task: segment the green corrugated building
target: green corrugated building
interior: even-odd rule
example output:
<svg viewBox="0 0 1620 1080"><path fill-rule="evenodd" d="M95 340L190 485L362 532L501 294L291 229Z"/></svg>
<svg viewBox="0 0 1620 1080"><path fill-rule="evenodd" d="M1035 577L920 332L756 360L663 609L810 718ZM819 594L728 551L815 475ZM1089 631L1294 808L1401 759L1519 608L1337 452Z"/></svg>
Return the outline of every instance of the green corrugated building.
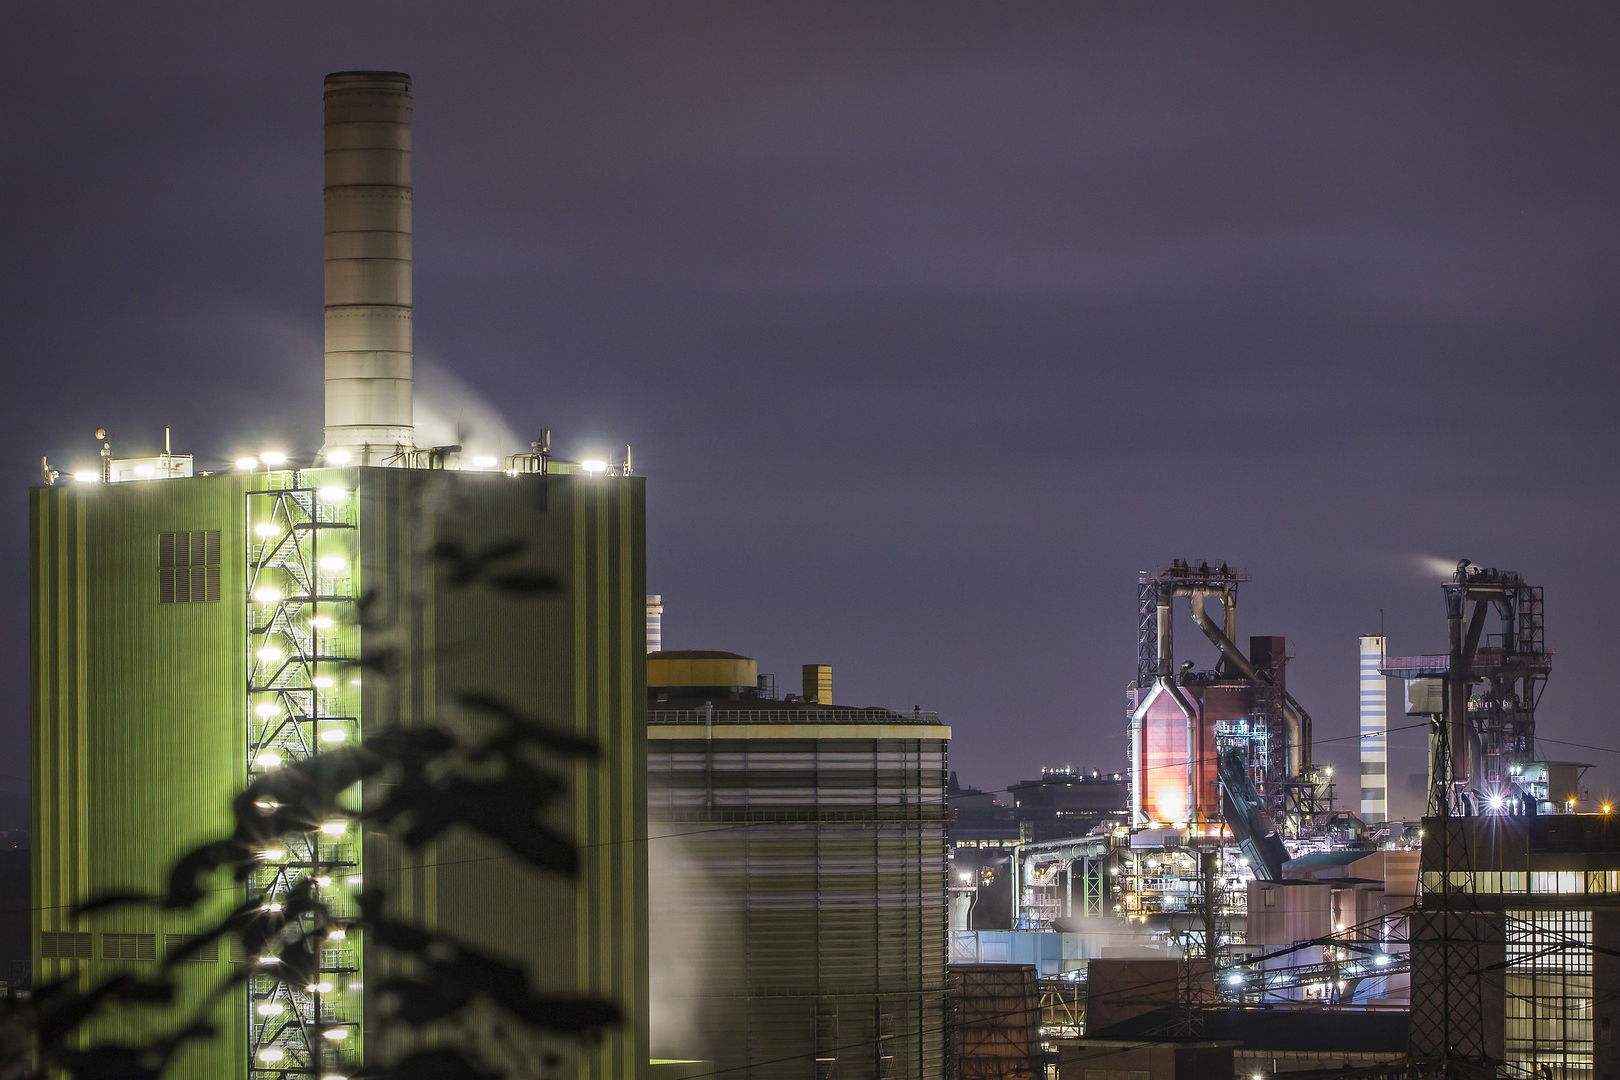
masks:
<svg viewBox="0 0 1620 1080"><path fill-rule="evenodd" d="M646 1062L644 623L644 489L639 477L349 467L58 485L32 491L35 965L45 980L74 966L93 976L120 969L148 970L194 926L134 908L75 921L68 906L102 890L161 890L174 855L229 828L228 802L252 772L387 725L444 719L458 690L484 690L589 734L603 746L603 758L575 768L567 824L584 849L583 871L576 883L535 874L471 840L449 841L421 854L398 852L371 836L315 834L322 861L340 857L354 868L328 890L339 899L363 883L383 885L409 914L530 964L553 990L596 993L621 1002L633 1020L587 1055L580 1076L626 1078ZM188 1053L178 1075L199 1080L275 1075L298 1064L297 1044L272 1033L303 1005L272 991L262 975L217 1013L223 1036ZM474 551L510 537L526 542L525 562L562 578L560 595L515 599L487 587L452 585L453 566L429 553L444 540ZM332 948L317 1008L349 1034L326 1049L337 1076L365 1045L366 985L378 969L357 937ZM185 966L193 999L249 958L226 949ZM396 649L391 676L353 660ZM242 891L222 880L216 912L240 902ZM311 851L283 851L284 876ZM104 1034L135 1035L116 1023Z"/></svg>

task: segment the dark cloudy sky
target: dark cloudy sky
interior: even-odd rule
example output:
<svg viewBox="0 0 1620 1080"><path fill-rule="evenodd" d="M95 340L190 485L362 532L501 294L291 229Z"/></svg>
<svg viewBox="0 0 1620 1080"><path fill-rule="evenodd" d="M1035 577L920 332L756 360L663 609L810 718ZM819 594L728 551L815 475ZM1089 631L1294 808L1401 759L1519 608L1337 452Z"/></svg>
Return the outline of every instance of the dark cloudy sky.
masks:
<svg viewBox="0 0 1620 1080"><path fill-rule="evenodd" d="M310 454L320 442L321 78L330 69L391 68L415 76L417 349L425 370L486 397L521 436L549 426L568 456L632 444L649 485L649 583L667 598L666 645L744 651L791 685L803 661L831 661L842 701L938 709L955 728L954 764L966 780L996 787L1050 764L1124 767L1123 691L1134 670L1134 574L1180 556L1228 560L1255 575L1240 604L1240 633L1285 633L1298 653L1292 684L1326 740L1355 731L1355 638L1385 619L1395 652L1442 648L1443 609L1430 558L1514 567L1544 585L1556 666L1540 717L1543 736L1620 748L1609 687L1620 611L1606 584L1619 534L1615 354L1620 335L1620 10L1609 4L709 4L11 4L0 50L0 328L8 391L0 578L4 592L2 785L26 786L26 498L41 452L66 465L92 460L97 425L125 452L152 451L172 424L178 449L212 462L276 443ZM1614 754L1545 743L1546 755L1614 763ZM452 411L491 423L466 395ZM1349 766L1350 742L1318 750Z"/></svg>

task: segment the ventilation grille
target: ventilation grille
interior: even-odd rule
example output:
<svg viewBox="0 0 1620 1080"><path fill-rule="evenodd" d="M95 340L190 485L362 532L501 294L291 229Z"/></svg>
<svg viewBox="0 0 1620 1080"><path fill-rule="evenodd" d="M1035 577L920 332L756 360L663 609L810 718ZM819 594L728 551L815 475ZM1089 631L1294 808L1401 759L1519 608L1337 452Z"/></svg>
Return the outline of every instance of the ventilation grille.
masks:
<svg viewBox="0 0 1620 1080"><path fill-rule="evenodd" d="M43 958L76 959L90 959L92 955L92 935L88 932L46 932L41 933L41 954Z"/></svg>
<svg viewBox="0 0 1620 1080"><path fill-rule="evenodd" d="M156 956L156 947L155 934L121 933L102 933L102 958L107 959L138 960L154 960Z"/></svg>
<svg viewBox="0 0 1620 1080"><path fill-rule="evenodd" d="M185 957L185 962L205 962L214 963L219 960L220 951L218 939L213 939L202 945ZM166 953L171 957L194 939L188 935L168 934L165 941Z"/></svg>
<svg viewBox="0 0 1620 1080"><path fill-rule="evenodd" d="M220 530L199 530L195 531L165 532L159 534L159 599L162 604L209 603L220 601L221 535Z"/></svg>

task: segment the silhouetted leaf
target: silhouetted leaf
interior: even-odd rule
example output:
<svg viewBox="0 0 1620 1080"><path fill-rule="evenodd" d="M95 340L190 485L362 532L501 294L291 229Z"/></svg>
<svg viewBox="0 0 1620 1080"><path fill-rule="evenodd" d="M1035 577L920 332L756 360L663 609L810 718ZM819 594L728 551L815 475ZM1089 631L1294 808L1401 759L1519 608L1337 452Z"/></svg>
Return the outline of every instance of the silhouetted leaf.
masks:
<svg viewBox="0 0 1620 1080"><path fill-rule="evenodd" d="M556 576L537 571L521 570L492 575L488 579L490 585L498 591L516 596L530 596L561 591L561 582Z"/></svg>

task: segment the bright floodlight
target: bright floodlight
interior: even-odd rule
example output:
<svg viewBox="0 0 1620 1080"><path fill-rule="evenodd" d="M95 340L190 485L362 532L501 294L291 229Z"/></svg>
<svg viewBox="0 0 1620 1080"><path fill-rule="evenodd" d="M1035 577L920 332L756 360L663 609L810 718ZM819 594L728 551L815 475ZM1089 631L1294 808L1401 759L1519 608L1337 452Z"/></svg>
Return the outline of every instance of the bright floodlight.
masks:
<svg viewBox="0 0 1620 1080"><path fill-rule="evenodd" d="M281 1014L284 1010L284 1006L277 1002L264 1002L259 1004L256 1008L257 1013L262 1016L275 1016Z"/></svg>
<svg viewBox="0 0 1620 1080"><path fill-rule="evenodd" d="M315 616L310 618L309 623L311 627L322 630L331 628L333 624L333 620L327 616Z"/></svg>
<svg viewBox="0 0 1620 1080"><path fill-rule="evenodd" d="M342 1041L348 1038L349 1034L348 1029L339 1027L330 1028L323 1032L323 1037L330 1041Z"/></svg>
<svg viewBox="0 0 1620 1080"><path fill-rule="evenodd" d="M1492 794L1488 801L1490 809L1494 811L1500 811L1505 805L1505 798L1500 794Z"/></svg>
<svg viewBox="0 0 1620 1080"><path fill-rule="evenodd" d="M284 859L287 853L285 849L275 847L262 850L259 854L261 859L267 862L278 862Z"/></svg>
<svg viewBox="0 0 1620 1080"><path fill-rule="evenodd" d="M323 741L330 743L337 743L345 741L347 737L347 733L340 727L330 727L321 731L319 738Z"/></svg>
<svg viewBox="0 0 1620 1080"><path fill-rule="evenodd" d="M281 1049L274 1047L266 1047L259 1052L258 1056L260 1060L266 1063L273 1063L281 1060L285 1055Z"/></svg>
<svg viewBox="0 0 1620 1080"><path fill-rule="evenodd" d="M608 466L606 461L601 459L588 459L580 463L583 471L589 474L601 474L606 472Z"/></svg>
<svg viewBox="0 0 1620 1080"><path fill-rule="evenodd" d="M155 470L152 465L146 464L138 465L134 468L134 474L138 477L144 478L153 476Z"/></svg>
<svg viewBox="0 0 1620 1080"><path fill-rule="evenodd" d="M340 486L331 485L320 488L318 493L321 500L325 502L339 502L345 500L349 494L348 490Z"/></svg>
<svg viewBox="0 0 1620 1080"><path fill-rule="evenodd" d="M341 821L330 821L323 823L320 827L320 832L326 835L334 836L343 835L347 830L347 822Z"/></svg>
<svg viewBox="0 0 1620 1080"><path fill-rule="evenodd" d="M280 754L273 751L265 751L257 755L254 760L255 764L261 768L272 769L279 767L283 760Z"/></svg>
<svg viewBox="0 0 1620 1080"><path fill-rule="evenodd" d="M287 459L285 453L275 450L262 452L258 459L268 466L276 467L285 464Z"/></svg>
<svg viewBox="0 0 1620 1080"><path fill-rule="evenodd" d="M331 992L333 988L333 984L328 981L322 981L317 983L311 984L307 987L308 991L314 993L326 994Z"/></svg>
<svg viewBox="0 0 1620 1080"><path fill-rule="evenodd" d="M311 679L311 683L313 687L321 689L327 689L335 686L335 680L329 676L316 676Z"/></svg>
<svg viewBox="0 0 1620 1080"><path fill-rule="evenodd" d="M271 586L262 586L253 591L252 597L255 602L264 603L276 603L282 599L282 594L279 589Z"/></svg>
<svg viewBox="0 0 1620 1080"><path fill-rule="evenodd" d="M258 465L258 458L247 456L236 460L235 467L239 470L250 471Z"/></svg>
<svg viewBox="0 0 1620 1080"><path fill-rule="evenodd" d="M1244 980L1242 974L1234 972L1228 975L1227 981L1229 985L1236 986L1241 985Z"/></svg>
<svg viewBox="0 0 1620 1080"><path fill-rule="evenodd" d="M280 713L280 707L276 704L269 702L265 702L255 706L255 713L259 716L267 719L275 716Z"/></svg>
<svg viewBox="0 0 1620 1080"><path fill-rule="evenodd" d="M336 450L326 455L326 461L329 465L338 466L346 465L351 459L350 452L343 450Z"/></svg>
<svg viewBox="0 0 1620 1080"><path fill-rule="evenodd" d="M259 659L268 663L272 663L281 660L285 654L280 648L273 645L267 645L258 652Z"/></svg>
<svg viewBox="0 0 1620 1080"><path fill-rule="evenodd" d="M495 457L487 455L475 456L471 461L475 468L486 469L495 467L498 463Z"/></svg>
<svg viewBox="0 0 1620 1080"><path fill-rule="evenodd" d="M333 573L340 572L347 566L347 560L341 555L322 555L317 562L321 570Z"/></svg>
<svg viewBox="0 0 1620 1080"><path fill-rule="evenodd" d="M93 470L81 470L73 473L73 479L78 482L85 483L92 483L100 481L100 474Z"/></svg>
<svg viewBox="0 0 1620 1080"><path fill-rule="evenodd" d="M1374 965L1379 967L1386 966L1392 962L1392 957L1387 954L1380 954L1375 956L1373 960Z"/></svg>
<svg viewBox="0 0 1620 1080"><path fill-rule="evenodd" d="M280 530L274 523L268 522L260 522L254 526L254 530L257 535L264 538L269 538L277 535Z"/></svg>

